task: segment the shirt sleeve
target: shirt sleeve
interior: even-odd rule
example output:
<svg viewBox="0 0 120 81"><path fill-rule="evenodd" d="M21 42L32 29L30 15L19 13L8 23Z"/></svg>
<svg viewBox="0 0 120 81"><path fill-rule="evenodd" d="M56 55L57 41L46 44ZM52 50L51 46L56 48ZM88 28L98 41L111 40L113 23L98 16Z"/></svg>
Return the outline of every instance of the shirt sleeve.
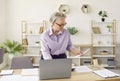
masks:
<svg viewBox="0 0 120 81"><path fill-rule="evenodd" d="M70 35L69 33L68 38L69 38L68 43L66 50L70 51L72 48L72 44L70 36Z"/></svg>
<svg viewBox="0 0 120 81"><path fill-rule="evenodd" d="M42 35L41 38L41 49L43 57L43 58L47 60L48 59L52 59L51 55L50 54L50 50L47 44L47 41L45 39L45 35Z"/></svg>

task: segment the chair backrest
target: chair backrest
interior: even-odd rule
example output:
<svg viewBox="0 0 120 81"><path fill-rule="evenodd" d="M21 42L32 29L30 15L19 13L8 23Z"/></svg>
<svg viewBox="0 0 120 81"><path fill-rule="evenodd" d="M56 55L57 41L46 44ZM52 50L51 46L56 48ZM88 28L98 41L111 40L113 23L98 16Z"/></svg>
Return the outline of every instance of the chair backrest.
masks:
<svg viewBox="0 0 120 81"><path fill-rule="evenodd" d="M0 49L0 64L3 62L4 50L5 49Z"/></svg>
<svg viewBox="0 0 120 81"><path fill-rule="evenodd" d="M20 57L13 57L13 60L12 58L10 69L22 69L33 68L32 61L31 63L30 57L28 57L24 56L26 57L22 56Z"/></svg>
<svg viewBox="0 0 120 81"><path fill-rule="evenodd" d="M120 81L120 78L112 78L114 79L110 79L100 80L95 80L98 81Z"/></svg>

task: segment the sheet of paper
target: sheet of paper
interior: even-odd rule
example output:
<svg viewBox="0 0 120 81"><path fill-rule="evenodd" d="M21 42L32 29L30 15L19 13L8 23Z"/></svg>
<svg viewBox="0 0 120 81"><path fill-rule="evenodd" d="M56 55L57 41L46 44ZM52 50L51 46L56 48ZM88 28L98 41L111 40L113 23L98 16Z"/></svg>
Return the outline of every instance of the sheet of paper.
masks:
<svg viewBox="0 0 120 81"><path fill-rule="evenodd" d="M120 75L113 72L109 70L105 69L104 70L100 70L94 71L93 72L102 77L105 78L115 77L120 76Z"/></svg>
<svg viewBox="0 0 120 81"><path fill-rule="evenodd" d="M90 51L90 49L86 49L88 50L84 51L82 55L77 55L74 57L79 57L85 54Z"/></svg>
<svg viewBox="0 0 120 81"><path fill-rule="evenodd" d="M93 71L86 66L77 66L76 68L75 66L75 71L78 72L82 73L85 72L89 72Z"/></svg>
<svg viewBox="0 0 120 81"><path fill-rule="evenodd" d="M37 76L22 76L20 81L39 81L39 77Z"/></svg>
<svg viewBox="0 0 120 81"><path fill-rule="evenodd" d="M10 75L8 76L2 76L0 79L0 81L20 81L21 77L20 75Z"/></svg>
<svg viewBox="0 0 120 81"><path fill-rule="evenodd" d="M39 81L39 77L37 76L27 76L15 75L11 75L7 76L2 76L2 78L0 78L0 81Z"/></svg>
<svg viewBox="0 0 120 81"><path fill-rule="evenodd" d="M1 70L0 76L1 75L12 75L13 71L14 70Z"/></svg>
<svg viewBox="0 0 120 81"><path fill-rule="evenodd" d="M22 75L38 75L38 68L33 68L35 69L22 69L21 74Z"/></svg>

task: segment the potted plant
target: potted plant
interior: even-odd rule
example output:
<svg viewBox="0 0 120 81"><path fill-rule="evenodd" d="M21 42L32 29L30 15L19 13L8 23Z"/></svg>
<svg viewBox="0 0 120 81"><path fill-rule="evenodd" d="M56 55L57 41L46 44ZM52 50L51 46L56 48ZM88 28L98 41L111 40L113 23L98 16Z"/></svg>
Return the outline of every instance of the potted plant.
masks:
<svg viewBox="0 0 120 81"><path fill-rule="evenodd" d="M35 43L36 45L40 45L38 44L41 42L37 41Z"/></svg>
<svg viewBox="0 0 120 81"><path fill-rule="evenodd" d="M105 26L108 28L108 32L112 32L111 31L112 26L110 25Z"/></svg>
<svg viewBox="0 0 120 81"><path fill-rule="evenodd" d="M79 31L74 27L67 27L67 29L71 35L73 35L77 33Z"/></svg>
<svg viewBox="0 0 120 81"><path fill-rule="evenodd" d="M22 49L22 45L16 41L14 41L6 40L3 44L4 49L5 47L5 52L7 53L9 58L12 59L15 55L20 53Z"/></svg>
<svg viewBox="0 0 120 81"><path fill-rule="evenodd" d="M103 23L105 21L105 17L109 17L107 16L107 12L105 11L99 11L98 15L102 17L101 20Z"/></svg>
<svg viewBox="0 0 120 81"><path fill-rule="evenodd" d="M8 55L6 54L2 55L3 56L0 55L1 56L0 59L1 60L3 61L0 63L0 69L4 69L8 64ZM4 53L5 50L2 45L0 45L0 49L1 53Z"/></svg>

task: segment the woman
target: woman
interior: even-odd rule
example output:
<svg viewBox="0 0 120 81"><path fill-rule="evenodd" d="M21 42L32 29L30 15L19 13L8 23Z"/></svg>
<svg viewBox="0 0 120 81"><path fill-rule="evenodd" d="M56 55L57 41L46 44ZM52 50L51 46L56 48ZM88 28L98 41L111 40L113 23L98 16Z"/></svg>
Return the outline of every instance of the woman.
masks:
<svg viewBox="0 0 120 81"><path fill-rule="evenodd" d="M82 52L78 50L76 50L76 49L72 47L72 45L69 32L65 29L64 28L65 24L66 26L66 22L65 20L66 16L63 14L59 12L54 12L56 13L53 13L50 19L50 23L52 24L50 29L47 30L42 34L41 39L41 46L42 56L41 58L46 60L49 59L56 59L67 58L65 53L66 51L67 50L73 54L78 55L78 54L82 55Z"/></svg>

